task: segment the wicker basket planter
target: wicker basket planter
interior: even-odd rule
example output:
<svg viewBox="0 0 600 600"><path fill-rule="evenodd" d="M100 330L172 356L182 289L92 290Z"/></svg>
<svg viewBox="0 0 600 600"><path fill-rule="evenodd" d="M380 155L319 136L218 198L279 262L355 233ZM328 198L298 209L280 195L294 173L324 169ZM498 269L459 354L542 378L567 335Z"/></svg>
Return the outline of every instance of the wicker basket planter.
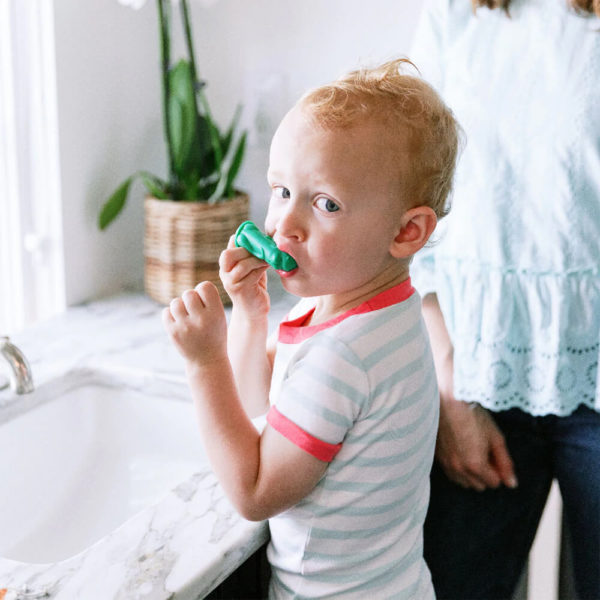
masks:
<svg viewBox="0 0 600 600"><path fill-rule="evenodd" d="M175 297L205 280L212 281L218 288L224 304L230 302L219 278L218 258L222 250L226 248L229 238L243 221L248 220L249 202L247 194L240 194L229 200L212 205L201 202L169 201L145 198L145 220L144 253L145 264L144 279L146 293L153 299L166 305Z"/></svg>

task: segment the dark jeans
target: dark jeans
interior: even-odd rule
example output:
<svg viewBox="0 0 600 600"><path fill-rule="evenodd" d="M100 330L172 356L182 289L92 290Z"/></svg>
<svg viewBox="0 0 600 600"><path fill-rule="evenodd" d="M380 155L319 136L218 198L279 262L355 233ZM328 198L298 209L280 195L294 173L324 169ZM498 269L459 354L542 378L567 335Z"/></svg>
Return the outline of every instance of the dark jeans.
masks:
<svg viewBox="0 0 600 600"><path fill-rule="evenodd" d="M482 492L465 489L451 482L436 463L432 469L430 505L425 525L425 557L432 573L434 586L439 600L490 600L510 598L524 566L538 526L552 480L557 478L563 501L563 509L571 536L576 589L580 600L600 600L600 414L585 407L581 407L568 417L532 417L517 409L492 414L504 434L515 465L519 486L513 490L503 487Z"/></svg>

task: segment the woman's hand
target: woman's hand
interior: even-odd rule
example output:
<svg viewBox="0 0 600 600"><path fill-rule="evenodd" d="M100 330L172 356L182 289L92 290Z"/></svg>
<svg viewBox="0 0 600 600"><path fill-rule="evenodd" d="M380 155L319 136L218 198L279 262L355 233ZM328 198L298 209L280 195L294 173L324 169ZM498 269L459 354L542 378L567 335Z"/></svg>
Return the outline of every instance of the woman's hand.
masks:
<svg viewBox="0 0 600 600"><path fill-rule="evenodd" d="M427 294L423 300L423 314L431 341L441 401L440 406L440 419L435 456L449 478L462 486L482 491L487 488L496 488L502 483L511 488L516 487L517 482L512 461L503 436L489 412L478 405L472 405L455 399L453 392L454 351L436 294Z"/></svg>
<svg viewBox="0 0 600 600"><path fill-rule="evenodd" d="M512 461L503 436L488 411L478 405L472 405L452 399L442 400L440 410L440 422L435 456L449 478L460 485L482 491L487 488L497 488L501 483L513 489L517 484Z"/></svg>
<svg viewBox="0 0 600 600"><path fill-rule="evenodd" d="M231 298L235 308L242 310L249 319L264 317L269 313L270 301L267 289L267 263L255 257L244 248L235 246L234 235L229 240L228 248L221 253L219 261L220 271L219 275L227 292Z"/></svg>
<svg viewBox="0 0 600 600"><path fill-rule="evenodd" d="M182 297L173 299L168 307L163 310L163 322L170 337L178 350L189 363L200 366L211 364L217 364L223 360L227 360L227 324L224 309L217 288L211 282L202 282L193 290L189 290L183 293Z"/></svg>

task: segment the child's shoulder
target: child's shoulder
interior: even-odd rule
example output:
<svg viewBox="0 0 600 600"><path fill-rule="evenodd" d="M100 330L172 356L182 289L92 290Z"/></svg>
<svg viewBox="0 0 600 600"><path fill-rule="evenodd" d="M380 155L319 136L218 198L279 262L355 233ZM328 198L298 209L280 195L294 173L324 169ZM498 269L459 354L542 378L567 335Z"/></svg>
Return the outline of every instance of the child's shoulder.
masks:
<svg viewBox="0 0 600 600"><path fill-rule="evenodd" d="M340 350L344 346L359 358L369 353L380 344L389 344L399 347L412 337L419 338L424 336L424 328L421 315L421 301L418 292L414 292L400 301L382 307L376 302L369 306L369 302L323 323L316 325L307 324L316 304L316 298L303 298L293 307L280 325L278 340L286 344L296 345L301 344L306 350L324 345L331 348L336 347Z"/></svg>
<svg viewBox="0 0 600 600"><path fill-rule="evenodd" d="M399 335L408 330L415 327L421 320L421 300L416 292L405 300L385 307L362 312L340 322L330 333L341 340L345 340L349 344L363 344L368 340L388 339Z"/></svg>
<svg viewBox="0 0 600 600"><path fill-rule="evenodd" d="M392 360L398 368L410 359L411 351L421 352L427 340L421 314L421 303L420 298L416 293L404 301L382 308L354 315L341 321L334 326L322 332L327 341L313 340L316 346L324 344L337 348L337 353L355 356L356 361L369 371L369 366L393 356Z"/></svg>

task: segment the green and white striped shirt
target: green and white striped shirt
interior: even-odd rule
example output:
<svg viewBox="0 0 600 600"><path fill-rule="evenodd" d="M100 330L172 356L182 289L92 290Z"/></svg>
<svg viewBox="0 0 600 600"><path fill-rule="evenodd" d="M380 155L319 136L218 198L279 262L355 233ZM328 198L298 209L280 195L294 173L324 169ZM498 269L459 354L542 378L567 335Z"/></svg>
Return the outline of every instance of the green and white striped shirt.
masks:
<svg viewBox="0 0 600 600"><path fill-rule="evenodd" d="M435 598L430 575L423 558L422 529L429 498L429 475L433 457L438 419L439 401L434 367L418 295L408 280L338 317L318 326L302 326L315 307L303 299L280 326L271 390L271 408L267 417L269 424L307 452L330 463L324 475L312 492L294 507L270 519L271 541L267 552L272 568L270 598L400 598L424 600Z"/></svg>

